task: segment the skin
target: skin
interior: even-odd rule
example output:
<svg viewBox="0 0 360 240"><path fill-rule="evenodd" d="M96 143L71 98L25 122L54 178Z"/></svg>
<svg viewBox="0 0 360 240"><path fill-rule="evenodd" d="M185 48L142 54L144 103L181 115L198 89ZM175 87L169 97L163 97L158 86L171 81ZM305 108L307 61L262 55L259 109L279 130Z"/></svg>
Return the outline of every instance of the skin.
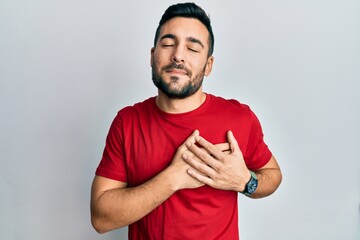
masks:
<svg viewBox="0 0 360 240"><path fill-rule="evenodd" d="M163 25L161 29L161 33L156 47L151 49L151 65L162 77L164 84L168 85L171 90L175 91L184 87L192 81L197 81L200 79L191 79L201 74L208 76L211 72L214 59L213 56L208 56L208 40L209 34L205 26L199 21L195 19L183 18L177 17L170 20ZM166 112L173 113L180 113L190 111L198 107L204 102L206 97L202 90L202 85L198 90L192 95L182 99L169 97L162 91L158 89L157 103L160 109ZM182 64L192 73L188 75L185 71L176 69L165 71L160 68L164 67L172 63Z"/></svg>
<svg viewBox="0 0 360 240"><path fill-rule="evenodd" d="M136 187L127 187L127 183L116 181L95 175L92 187L91 196L91 218L94 228L101 233L126 226L139 220L165 201L177 191L183 189L194 189L206 184L214 188L242 192L250 178L250 174L244 161L241 151L233 134L229 131L227 137L229 142L214 145L202 137L196 129L177 150L170 165L152 179ZM180 93L189 86L196 84L211 73L214 58L208 55L208 40L209 34L205 26L199 21L195 19L177 17L170 20L162 26L159 39L155 47L151 49L151 65L163 82L172 93ZM159 89L156 101L159 108L168 113L182 113L197 109L205 100L206 96L200 84L197 90L191 95L182 98L176 97ZM256 198L268 196L276 190L281 181L281 171L274 157L271 157L270 161L263 167L255 172L259 180L259 185L255 193L250 196ZM187 69L166 68L170 65L182 65Z"/></svg>
<svg viewBox="0 0 360 240"><path fill-rule="evenodd" d="M201 182L215 188L225 190L230 190L239 192L243 192L246 184L250 179L251 176L249 170L246 165L241 151L236 140L231 131L228 131L227 137L230 148L230 152L223 152L216 148L217 147L200 136L195 136L195 141L186 143L187 148L192 154L188 156L186 152L181 157L194 168L188 170L189 175ZM281 183L282 175L278 164L275 158L272 156L268 163L263 167L255 171L259 184L255 192L248 197L255 198L260 198L265 197L273 193ZM203 147L198 147L195 143Z"/></svg>

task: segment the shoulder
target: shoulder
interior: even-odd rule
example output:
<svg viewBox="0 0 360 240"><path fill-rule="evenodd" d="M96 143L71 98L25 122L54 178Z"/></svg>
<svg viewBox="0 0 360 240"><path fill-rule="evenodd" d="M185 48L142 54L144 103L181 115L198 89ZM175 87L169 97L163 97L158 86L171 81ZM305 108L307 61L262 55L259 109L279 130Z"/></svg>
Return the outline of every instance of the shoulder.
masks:
<svg viewBox="0 0 360 240"><path fill-rule="evenodd" d="M234 110L251 113L252 112L250 108L247 104L242 103L239 101L235 99L228 99L218 96L216 96L211 94L207 94L210 99L209 99L211 104L214 106L229 109L230 107L230 110Z"/></svg>
<svg viewBox="0 0 360 240"><path fill-rule="evenodd" d="M253 122L257 122L258 118L249 105L243 103L235 99L227 99L222 97L211 95L209 95L209 105L211 106L212 112L216 112L218 116L220 112L223 117L231 118L236 121L246 122L251 125Z"/></svg>
<svg viewBox="0 0 360 240"><path fill-rule="evenodd" d="M125 117L132 116L145 111L151 111L155 104L155 97L151 97L141 102L135 103L135 104L131 106L127 106L118 111L117 116L118 117L120 118Z"/></svg>
<svg viewBox="0 0 360 240"><path fill-rule="evenodd" d="M112 125L119 126L121 126L128 123L133 122L137 119L141 118L145 115L147 115L152 112L154 107L155 101L155 97L152 97L147 99L142 102L135 103L135 104L131 106L127 106L119 110L116 115L113 121Z"/></svg>

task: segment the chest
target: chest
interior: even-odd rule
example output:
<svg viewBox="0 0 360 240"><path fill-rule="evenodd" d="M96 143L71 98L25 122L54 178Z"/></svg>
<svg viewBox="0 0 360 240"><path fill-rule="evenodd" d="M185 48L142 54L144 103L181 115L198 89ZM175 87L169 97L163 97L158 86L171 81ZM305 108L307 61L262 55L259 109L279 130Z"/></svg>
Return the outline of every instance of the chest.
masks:
<svg viewBox="0 0 360 240"><path fill-rule="evenodd" d="M218 116L214 116L210 115L174 121L162 118L142 119L137 119L128 124L125 130L124 138L125 154L125 160L127 167L128 183L133 186L138 185L150 179L167 167L171 162L179 146L191 135L194 130L200 130L200 135L213 144L227 142L226 134L229 130L233 131L238 141L240 148L246 148L249 128L246 123L239 119L233 118L225 120Z"/></svg>

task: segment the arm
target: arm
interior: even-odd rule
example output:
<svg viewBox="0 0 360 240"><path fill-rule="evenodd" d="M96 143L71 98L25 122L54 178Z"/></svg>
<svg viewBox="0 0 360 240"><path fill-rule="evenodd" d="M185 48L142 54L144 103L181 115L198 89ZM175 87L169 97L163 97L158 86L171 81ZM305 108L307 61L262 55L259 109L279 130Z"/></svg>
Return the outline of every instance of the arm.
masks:
<svg viewBox="0 0 360 240"><path fill-rule="evenodd" d="M128 225L142 218L162 203L178 190L188 188L198 188L204 184L193 178L185 172L191 167L180 157L185 153L195 159L197 159L192 153L188 151L185 143L190 144L195 143L195 137L199 134L196 130L178 149L170 166L148 181L136 187L127 187L126 183L113 180L99 176L95 176L92 187L91 200L91 218L94 228L101 233L105 232ZM220 144L216 146L222 151L229 149L229 144Z"/></svg>
<svg viewBox="0 0 360 240"><path fill-rule="evenodd" d="M187 146L190 151L202 161L197 161L192 157L185 154L183 155L183 159L191 165L193 169L188 169L188 174L203 183L215 188L240 192L244 191L246 183L250 180L250 172L246 165L241 151L236 140L230 130L228 133L228 141L230 145L230 154L221 152L210 143L200 136L196 136L196 142L203 147L207 151L203 151L194 144L188 142ZM270 161L263 167L255 172L258 179L258 187L254 193L249 197L254 198L258 198L265 197L273 193L277 189L281 182L282 177L280 169L275 158L271 157Z"/></svg>
<svg viewBox="0 0 360 240"><path fill-rule="evenodd" d="M280 168L274 156L272 156L268 163L263 167L255 171L254 171L258 179L258 186L255 192L248 197L252 198L260 198L268 196L275 192L276 190L279 186L282 180L282 176Z"/></svg>
<svg viewBox="0 0 360 240"><path fill-rule="evenodd" d="M175 185L170 177L171 175L171 167L170 169L165 170L152 179L138 187L128 188L126 183L116 181L99 176L95 176L92 187L91 202L91 218L93 226L98 232L102 233L131 224L146 215L172 195L176 190Z"/></svg>

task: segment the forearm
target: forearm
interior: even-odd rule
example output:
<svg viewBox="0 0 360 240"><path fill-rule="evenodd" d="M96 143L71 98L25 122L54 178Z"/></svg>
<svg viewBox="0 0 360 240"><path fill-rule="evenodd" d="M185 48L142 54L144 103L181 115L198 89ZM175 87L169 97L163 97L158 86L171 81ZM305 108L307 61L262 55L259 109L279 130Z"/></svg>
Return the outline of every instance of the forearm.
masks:
<svg viewBox="0 0 360 240"><path fill-rule="evenodd" d="M145 183L136 187L130 188L125 187L112 189L103 192L96 197L94 196L91 204L92 220L93 225L96 230L101 233L126 226L140 219L145 216L171 196L176 190L173 186L171 180L166 170L152 179Z"/></svg>
<svg viewBox="0 0 360 240"><path fill-rule="evenodd" d="M252 198L262 198L271 195L278 188L280 184L282 179L282 175L280 169L278 168L268 168L264 169L261 169L257 171L255 171L255 173L258 179L258 186L255 192L248 197Z"/></svg>
<svg viewBox="0 0 360 240"><path fill-rule="evenodd" d="M194 136L198 135L198 131L194 131L182 145L178 149L170 165L156 176L148 181L136 187L128 187L126 183L99 177L95 177L92 189L91 204L91 209L92 223L95 229L99 232L104 232L132 224L145 216L161 204L176 192L181 189L188 189L197 188L204 185L190 176L187 172L190 167L181 157L184 153L188 151L185 144L187 142L194 142Z"/></svg>

